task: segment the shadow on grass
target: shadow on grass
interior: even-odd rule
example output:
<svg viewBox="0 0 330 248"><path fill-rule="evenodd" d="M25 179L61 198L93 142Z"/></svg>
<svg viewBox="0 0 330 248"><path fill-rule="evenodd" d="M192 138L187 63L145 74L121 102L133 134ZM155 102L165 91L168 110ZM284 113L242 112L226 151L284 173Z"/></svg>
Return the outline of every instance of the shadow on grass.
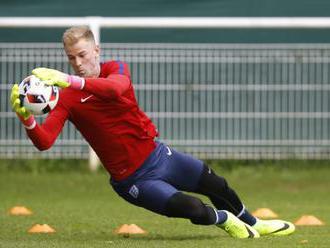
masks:
<svg viewBox="0 0 330 248"><path fill-rule="evenodd" d="M219 238L219 236L217 235L200 235L202 234L196 235L185 235L182 234L178 235L149 235L133 236L129 237L129 238L142 241L144 240L149 241L153 241L153 240L157 241L166 240L178 241L197 240L207 240ZM123 239L126 237L122 237Z"/></svg>
<svg viewBox="0 0 330 248"><path fill-rule="evenodd" d="M180 234L176 235L170 234L166 235L154 234L130 235L130 236L117 235L112 233L110 234L103 232L105 233L92 234L82 233L65 236L55 238L56 234L55 236L50 238L58 239L56 238L67 240L73 242L85 242L83 241L91 242L91 241L95 242L110 241L108 240L115 241L171 241L176 241L209 240L217 239L222 236L218 235L190 234L184 235L186 234Z"/></svg>

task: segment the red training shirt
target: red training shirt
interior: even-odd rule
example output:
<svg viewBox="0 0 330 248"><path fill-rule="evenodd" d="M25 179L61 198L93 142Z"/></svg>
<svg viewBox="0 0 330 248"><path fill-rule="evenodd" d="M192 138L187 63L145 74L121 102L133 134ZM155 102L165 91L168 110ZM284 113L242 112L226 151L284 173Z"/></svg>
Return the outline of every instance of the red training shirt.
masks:
<svg viewBox="0 0 330 248"><path fill-rule="evenodd" d="M155 126L152 122L138 106L135 96L133 86L130 77L130 73L127 65L119 61L111 61L101 64L101 70L99 78L85 78L85 87L81 90L77 90L66 88L60 91L60 97L56 107L49 114L43 123L30 130L26 130L28 135L36 147L40 150L45 150L50 148L53 144L61 131L66 120L71 121L91 146L99 157L104 166L115 180L123 180L139 168L156 146L154 139L158 134Z"/></svg>

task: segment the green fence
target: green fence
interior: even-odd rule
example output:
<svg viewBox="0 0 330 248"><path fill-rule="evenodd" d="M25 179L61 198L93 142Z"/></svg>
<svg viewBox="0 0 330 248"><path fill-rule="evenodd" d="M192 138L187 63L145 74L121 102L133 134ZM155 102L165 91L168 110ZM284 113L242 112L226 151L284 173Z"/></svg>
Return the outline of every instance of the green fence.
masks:
<svg viewBox="0 0 330 248"><path fill-rule="evenodd" d="M119 59L129 63L138 100L141 106L158 126L161 139L183 151L191 153L202 158L248 159L273 158L297 158L330 159L330 102L329 98L330 88L330 46L322 44L193 44L114 44L106 43L102 45L103 60ZM18 82L29 73L32 68L42 65L69 72L70 70L60 44L50 43L20 43L12 44L4 43L0 45L1 71L1 97L0 114L1 118L0 145L0 157L13 158L18 156L64 158L88 157L88 147L71 124L67 124L54 147L49 152L39 153L26 138L24 131L11 111L8 102L10 82Z"/></svg>

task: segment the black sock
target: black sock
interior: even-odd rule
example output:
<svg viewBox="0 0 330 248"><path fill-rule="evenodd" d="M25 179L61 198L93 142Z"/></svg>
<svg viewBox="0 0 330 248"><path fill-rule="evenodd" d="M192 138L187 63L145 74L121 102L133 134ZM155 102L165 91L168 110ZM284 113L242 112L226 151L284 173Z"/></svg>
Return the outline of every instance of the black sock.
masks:
<svg viewBox="0 0 330 248"><path fill-rule="evenodd" d="M251 226L252 226L256 223L257 219L245 209L245 206L242 211L237 217L244 222L250 225Z"/></svg>

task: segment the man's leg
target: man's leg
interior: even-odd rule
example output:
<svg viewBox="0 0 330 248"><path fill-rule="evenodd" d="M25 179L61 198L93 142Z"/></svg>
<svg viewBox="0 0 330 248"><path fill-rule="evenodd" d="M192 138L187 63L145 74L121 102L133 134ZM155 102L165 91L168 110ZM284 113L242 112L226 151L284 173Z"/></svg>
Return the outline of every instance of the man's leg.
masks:
<svg viewBox="0 0 330 248"><path fill-rule="evenodd" d="M202 225L208 225L217 224L218 218L219 220L218 214L215 209L211 207L206 205L199 199L195 197L185 194L181 192L178 192L171 196L168 200L166 204L164 214L169 217L176 217L190 219L191 223ZM221 217L223 223L227 217L223 214Z"/></svg>
<svg viewBox="0 0 330 248"><path fill-rule="evenodd" d="M214 205L219 209L224 209L231 212L244 222L250 225L260 233L260 235L272 235L279 236L288 235L294 232L295 228L292 223L280 220L260 220L251 215L244 206L234 190L229 187L227 181L222 177L215 174L208 166L204 165L204 168L200 178L196 192L208 196Z"/></svg>
<svg viewBox="0 0 330 248"><path fill-rule="evenodd" d="M202 225L210 225L214 224L223 229L231 236L237 238L257 238L260 236L258 232L240 220L231 213L227 211L221 210L217 210L211 207L206 205L199 199L189 195L178 192L171 197L166 204L165 213L168 217L178 217L190 219L191 223Z"/></svg>
<svg viewBox="0 0 330 248"><path fill-rule="evenodd" d="M252 237L257 237L260 235L249 226L227 211L217 210L209 206L205 206L198 198L181 193L179 193L172 196L168 201L166 207L166 215L170 217L178 217L189 218L194 224L215 224L223 229L232 236L241 238ZM158 179L180 191L194 192L198 185L204 167L203 162L189 155L177 151L163 144L160 144L161 155L160 156L161 166L157 166L153 173L158 175Z"/></svg>
<svg viewBox="0 0 330 248"><path fill-rule="evenodd" d="M216 224L217 218L217 214L214 208L207 206L199 199L195 197L187 195L179 191L175 187L161 180L145 179L140 179L129 184L122 183L118 185L113 185L113 187L118 194L127 201L137 206L142 207L156 213L170 217L176 217L188 219L194 224L207 225Z"/></svg>
<svg viewBox="0 0 330 248"><path fill-rule="evenodd" d="M215 224L222 228L230 235L237 238L252 238L259 237L259 234L249 226L228 212L216 210L212 207L206 205L198 198L180 192L170 184L160 180L141 180L141 179L134 182L134 184L121 184L113 185L116 192L122 197L129 202L140 207L147 209L156 213L170 217L182 218L189 219L192 223L200 225L213 225Z"/></svg>
<svg viewBox="0 0 330 248"><path fill-rule="evenodd" d="M231 189L224 178L218 176L201 161L187 154L179 152L174 149L167 147L171 153L167 153L167 162L165 166L166 170L162 178L165 181L173 185L180 190L198 193L208 196L217 209L226 210L232 213L246 223L253 226L256 222L256 220L244 207L244 206L234 190Z"/></svg>
<svg viewBox="0 0 330 248"><path fill-rule="evenodd" d="M226 179L222 177L215 174L213 170L208 167L209 166L204 165L203 171L200 178L196 192L205 195L209 197L209 198L216 208L226 210L232 213L246 223L252 226L256 223L256 218L251 215L245 208L242 202L234 190L229 187Z"/></svg>

